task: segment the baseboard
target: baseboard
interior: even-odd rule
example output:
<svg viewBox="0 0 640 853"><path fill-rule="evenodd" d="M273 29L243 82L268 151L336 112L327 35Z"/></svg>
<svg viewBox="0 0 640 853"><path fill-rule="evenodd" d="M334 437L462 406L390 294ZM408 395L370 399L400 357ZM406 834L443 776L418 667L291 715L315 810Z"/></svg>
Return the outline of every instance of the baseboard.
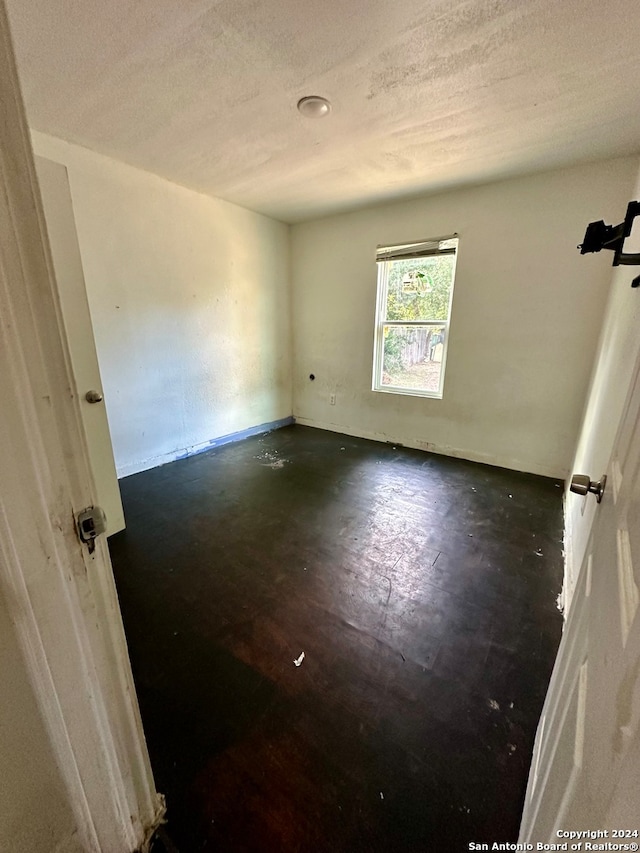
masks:
<svg viewBox="0 0 640 853"><path fill-rule="evenodd" d="M433 444L422 440L390 435L373 431L360 429L353 429L342 424L334 424L322 422L296 415L294 420L297 424L381 442L393 443L410 448L462 459L525 473L529 473L558 480L564 480L568 472L560 472L556 469L542 465L526 464L519 460L506 457L498 457L448 445Z"/></svg>
<svg viewBox="0 0 640 853"><path fill-rule="evenodd" d="M199 454L220 446L243 440L253 436L266 433L292 424L296 421L292 415L278 420L258 425L242 430L211 439L200 444L178 449L169 453L159 455L147 459L117 467L117 475L119 479L175 461Z"/></svg>

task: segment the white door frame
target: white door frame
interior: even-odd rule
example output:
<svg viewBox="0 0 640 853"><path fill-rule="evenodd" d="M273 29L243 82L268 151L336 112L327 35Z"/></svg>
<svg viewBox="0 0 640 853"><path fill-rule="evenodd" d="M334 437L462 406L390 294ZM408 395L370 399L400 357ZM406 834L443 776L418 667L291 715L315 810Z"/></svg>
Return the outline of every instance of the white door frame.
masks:
<svg viewBox="0 0 640 853"><path fill-rule="evenodd" d="M0 0L0 313L0 399L2 407L0 442L0 579L30 679L75 816L77 837L83 850L99 853L128 853L143 848L164 812L163 798L156 793L140 719L106 542L100 539L92 556L75 533L75 514L93 503L95 494L47 240L28 127L24 113L4 3Z"/></svg>

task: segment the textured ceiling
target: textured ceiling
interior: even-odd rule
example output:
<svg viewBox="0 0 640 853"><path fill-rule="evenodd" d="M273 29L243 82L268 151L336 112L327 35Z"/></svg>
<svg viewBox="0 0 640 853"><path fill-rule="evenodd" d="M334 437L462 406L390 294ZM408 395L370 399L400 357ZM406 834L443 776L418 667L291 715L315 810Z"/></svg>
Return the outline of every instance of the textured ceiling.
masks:
<svg viewBox="0 0 640 853"><path fill-rule="evenodd" d="M176 182L289 222L372 202L640 150L640 15L635 0L387 0L116 0L8 0L30 126L163 176ZM297 114L296 101L306 94L322 94L334 103L330 116L313 122Z"/></svg>

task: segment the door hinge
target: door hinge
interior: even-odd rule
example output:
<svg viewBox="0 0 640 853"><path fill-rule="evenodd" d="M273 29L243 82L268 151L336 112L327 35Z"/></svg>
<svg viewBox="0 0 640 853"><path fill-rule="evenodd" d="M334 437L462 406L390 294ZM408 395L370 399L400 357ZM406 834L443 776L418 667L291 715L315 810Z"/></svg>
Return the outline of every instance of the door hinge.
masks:
<svg viewBox="0 0 640 853"><path fill-rule="evenodd" d="M79 513L76 518L78 534L80 541L88 545L89 553L93 553L95 549L95 539L100 535L106 532L106 516L102 508L98 506L93 506L85 509Z"/></svg>

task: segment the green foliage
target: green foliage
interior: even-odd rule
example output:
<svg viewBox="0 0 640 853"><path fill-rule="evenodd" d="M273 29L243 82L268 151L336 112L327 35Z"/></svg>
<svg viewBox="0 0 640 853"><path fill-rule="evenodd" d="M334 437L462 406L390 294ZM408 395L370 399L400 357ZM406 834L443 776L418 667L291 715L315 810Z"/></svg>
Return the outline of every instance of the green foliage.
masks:
<svg viewBox="0 0 640 853"><path fill-rule="evenodd" d="M403 367L403 361L402 357L405 345L402 329L390 328L384 342L384 368L387 373L397 373L402 371Z"/></svg>
<svg viewBox="0 0 640 853"><path fill-rule="evenodd" d="M389 272L387 306L387 320L446 320L448 311L453 274L454 256L450 254L425 258L404 260L389 262ZM405 276L417 278L417 286L413 292L406 292L403 286Z"/></svg>
<svg viewBox="0 0 640 853"><path fill-rule="evenodd" d="M389 263L389 271L386 319L391 320L446 320L448 312L453 277L454 255L442 255L434 257L394 261ZM384 370L389 373L401 372L405 367L407 333L405 328L390 328L387 333L384 343ZM407 286L402 281L407 279L411 280ZM432 334L428 334L427 347Z"/></svg>

